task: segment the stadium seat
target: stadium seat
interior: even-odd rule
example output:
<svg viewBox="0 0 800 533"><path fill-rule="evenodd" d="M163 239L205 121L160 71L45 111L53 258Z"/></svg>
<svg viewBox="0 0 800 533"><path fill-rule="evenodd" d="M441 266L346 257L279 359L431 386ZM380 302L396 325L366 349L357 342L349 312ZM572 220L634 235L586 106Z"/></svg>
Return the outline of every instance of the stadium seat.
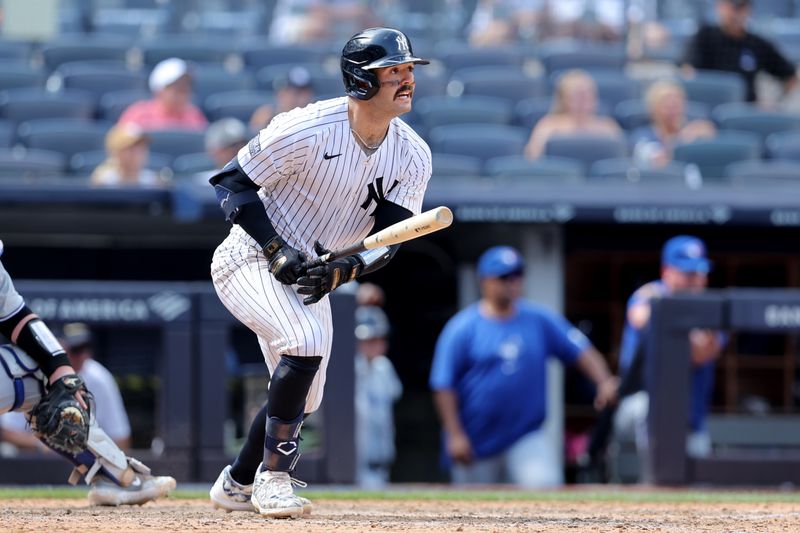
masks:
<svg viewBox="0 0 800 533"><path fill-rule="evenodd" d="M272 93L263 91L226 91L209 95L205 100L204 109L209 120L213 121L228 117L233 117L248 123L254 111L261 106L265 104L274 104L274 97Z"/></svg>
<svg viewBox="0 0 800 533"><path fill-rule="evenodd" d="M700 172L704 182L726 181L726 168L729 164L740 161L760 159L761 145L758 135L741 132L728 132L711 139L701 140L686 144L680 144L675 147L673 156L675 160L695 164Z"/></svg>
<svg viewBox="0 0 800 533"><path fill-rule="evenodd" d="M620 102L614 107L613 116L625 131L633 131L650 123L650 117L644 100L638 99L633 99ZM686 103L686 116L688 120L708 119L710 114L709 106L702 103L690 101Z"/></svg>
<svg viewBox="0 0 800 533"><path fill-rule="evenodd" d="M415 105L415 112L423 126L428 130L437 126L452 124L478 123L495 124L510 124L512 117L512 104L505 100L490 97L476 96L460 98L440 97L421 98Z"/></svg>
<svg viewBox="0 0 800 533"><path fill-rule="evenodd" d="M616 137L589 135L566 135L552 137L545 143L544 155L575 159L580 161L584 166L584 172L587 172L594 162L604 159L627 157L628 148L626 139L622 136Z"/></svg>
<svg viewBox="0 0 800 533"><path fill-rule="evenodd" d="M131 71L126 68L124 63L119 63L115 65L100 65L91 63L75 62L61 65L55 72L48 82L48 87L52 89L52 85L58 84L61 89L72 90L80 90L92 94L98 104L103 95L111 92L120 91L146 90L146 80L143 73Z"/></svg>
<svg viewBox="0 0 800 533"><path fill-rule="evenodd" d="M87 176L91 174L97 166L104 162L108 158L107 153L103 150L93 150L91 151L75 153L69 160L69 172L74 175L81 176ZM172 157L162 154L150 152L148 160L144 167L155 170L160 170L171 165L172 161Z"/></svg>
<svg viewBox="0 0 800 533"><path fill-rule="evenodd" d="M581 162L574 159L558 157L545 157L534 160L530 160L522 156L507 156L489 159L485 165L485 172L487 176L501 181L536 182L580 182L584 176L584 170Z"/></svg>
<svg viewBox="0 0 800 533"><path fill-rule="evenodd" d="M713 107L725 103L745 101L746 89L745 83L741 76L735 73L718 71L697 70L692 78L684 78L680 80L689 101L700 102Z"/></svg>
<svg viewBox="0 0 800 533"><path fill-rule="evenodd" d="M751 105L734 103L717 106L711 114L722 130L732 130L753 132L764 139L771 134L789 131L800 131L800 114L785 112L771 112L762 110Z"/></svg>
<svg viewBox="0 0 800 533"><path fill-rule="evenodd" d="M432 155L432 180L445 179L449 180L472 179L476 179L480 177L481 173L482 162L480 158L464 155L459 155L438 153L434 152Z"/></svg>
<svg viewBox="0 0 800 533"><path fill-rule="evenodd" d="M17 181L34 178L51 178L60 177L63 173L66 162L65 157L60 153L43 150L0 149L0 180L7 181L13 180Z"/></svg>
<svg viewBox="0 0 800 533"><path fill-rule="evenodd" d="M205 64L207 65L195 65L193 72L193 83L194 99L198 104L202 104L209 95L225 91L237 91L252 90L255 86L255 82L253 74L248 69L233 73L219 66Z"/></svg>
<svg viewBox="0 0 800 533"><path fill-rule="evenodd" d="M752 18L763 21L774 19L785 19L790 18L796 15L795 0L757 0L752 3Z"/></svg>
<svg viewBox="0 0 800 533"><path fill-rule="evenodd" d="M81 91L70 91L52 92L41 89L15 89L0 93L0 117L17 122L21 122L29 120L69 118L76 119L92 119L95 109L94 100L91 94Z"/></svg>
<svg viewBox="0 0 800 533"><path fill-rule="evenodd" d="M441 68L437 68L433 65L430 65L415 69L415 82L414 99L431 96L442 96L446 95L448 80L446 71ZM341 90L343 95L343 83Z"/></svg>
<svg viewBox="0 0 800 533"><path fill-rule="evenodd" d="M18 137L23 145L32 149L41 149L61 153L68 160L77 153L104 149L104 142L105 136L111 124L107 123L91 122L75 119L39 119L21 123L18 128Z"/></svg>
<svg viewBox="0 0 800 533"><path fill-rule="evenodd" d="M99 34L134 37L144 36L149 37L165 34L171 25L172 17L168 8L161 8L157 4L149 7L135 7L117 8L107 7L96 9L92 16L92 25L95 33Z"/></svg>
<svg viewBox="0 0 800 533"><path fill-rule="evenodd" d="M617 181L655 185L665 185L686 186L686 173L685 164L673 161L661 168L645 168L638 166L631 160L627 158L615 158L611 159L598 160L590 166L589 179L593 181Z"/></svg>
<svg viewBox="0 0 800 533"><path fill-rule="evenodd" d="M172 163L172 170L176 176L185 176L194 175L202 172L215 170L217 167L206 152L198 153L186 154L176 157Z"/></svg>
<svg viewBox="0 0 800 533"><path fill-rule="evenodd" d="M192 15L197 16L196 27L192 30L193 35L199 34L206 38L210 38L214 40L256 36L267 32L269 27L268 15L267 11L272 8L259 6L257 2L250 9L232 9L230 5L225 10L215 9L197 9Z"/></svg>
<svg viewBox="0 0 800 533"><path fill-rule="evenodd" d="M338 56L331 47L324 45L301 45L283 46L255 45L243 49L242 54L245 66L255 71L271 65L286 64L303 64L307 63L321 65L329 57Z"/></svg>
<svg viewBox="0 0 800 533"><path fill-rule="evenodd" d="M14 144L16 133L16 123L12 121L8 120L0 120L0 148L11 148Z"/></svg>
<svg viewBox="0 0 800 533"><path fill-rule="evenodd" d="M15 62L22 64L27 64L31 56L31 51L33 47L31 43L22 41L4 39L0 41L0 60L4 61Z"/></svg>
<svg viewBox="0 0 800 533"><path fill-rule="evenodd" d="M319 65L306 63L299 65L307 69L311 77L311 83L317 98L321 95L337 93L340 95L344 95L344 87L341 73L337 72L329 72ZM276 83L287 75L288 72L297 65L282 63L265 67L259 70L255 76L257 85L261 90L272 91L276 89Z"/></svg>
<svg viewBox="0 0 800 533"><path fill-rule="evenodd" d="M53 71L63 64L78 61L87 61L106 60L126 62L130 43L126 40L115 37L101 38L90 38L82 37L55 41L44 46L41 51L45 66L49 71Z"/></svg>
<svg viewBox="0 0 800 533"><path fill-rule="evenodd" d="M784 160L770 160L768 161L745 161L733 163L726 167L726 174L732 183L740 185L751 185L756 186L774 184L783 184L795 186L800 185L800 162Z"/></svg>
<svg viewBox="0 0 800 533"><path fill-rule="evenodd" d="M514 117L513 124L526 128L530 131L540 119L550 112L553 105L552 97L535 97L519 101L514 108Z"/></svg>
<svg viewBox="0 0 800 533"><path fill-rule="evenodd" d="M0 91L22 88L44 88L45 76L43 72L39 69L31 67L26 64L17 62L12 60L2 60L0 63Z"/></svg>
<svg viewBox="0 0 800 533"><path fill-rule="evenodd" d="M222 67L225 63L234 53L234 48L230 43L230 39L219 39L209 42L205 42L183 38L160 38L150 42L144 43L140 46L145 67L151 69L165 59L176 57L200 65Z"/></svg>
<svg viewBox="0 0 800 533"><path fill-rule="evenodd" d="M124 91L115 91L106 93L101 97L98 111L99 115L102 119L107 121L116 122L121 114L132 104L138 101L151 98L151 93L146 90L126 90Z"/></svg>
<svg viewBox="0 0 800 533"><path fill-rule="evenodd" d="M151 142L150 148L152 152L157 153L164 154L173 158L177 157L181 155L202 152L205 150L204 137L204 133L195 131L187 130L175 129L173 130L161 130L148 132Z"/></svg>
<svg viewBox="0 0 800 533"><path fill-rule="evenodd" d="M564 71L572 69L581 69L589 71L604 69L616 70L621 72L624 68L627 60L624 47L613 45L603 45L599 43L592 43L590 47L583 43L571 42L558 42L553 44L543 43L540 52L540 60L548 75L560 71Z"/></svg>
<svg viewBox="0 0 800 533"><path fill-rule="evenodd" d="M525 52L522 47L510 46L475 48L468 46L465 42L445 42L437 46L436 57L441 60L447 70L452 73L464 68L488 66L510 66L521 67L525 60Z"/></svg>
<svg viewBox="0 0 800 533"><path fill-rule="evenodd" d="M789 132L775 133L767 136L765 143L767 156L772 159L783 159L787 160L800 161L800 132L794 131L787 131Z"/></svg>
<svg viewBox="0 0 800 533"><path fill-rule="evenodd" d="M529 98L547 96L549 91L547 81L541 77L532 77L523 72L521 68L514 66L489 66L467 68L454 72L448 85L448 93L452 96L484 96L505 99L515 104L520 101Z"/></svg>
<svg viewBox="0 0 800 533"><path fill-rule="evenodd" d="M429 133L431 151L436 152L476 157L484 161L496 157L508 155L521 155L529 134L527 130L512 126L492 124L461 124L440 126L432 129Z"/></svg>

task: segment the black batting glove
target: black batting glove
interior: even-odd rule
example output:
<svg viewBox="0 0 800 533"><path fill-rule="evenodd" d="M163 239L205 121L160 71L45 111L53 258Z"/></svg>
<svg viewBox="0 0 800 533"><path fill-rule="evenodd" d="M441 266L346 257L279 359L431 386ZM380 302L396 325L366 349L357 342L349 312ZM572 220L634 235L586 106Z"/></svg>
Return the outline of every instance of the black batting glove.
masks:
<svg viewBox="0 0 800 533"><path fill-rule="evenodd" d="M303 275L305 269L303 266L307 260L305 254L287 245L280 236L275 236L262 248L265 256L268 260L268 269L277 280L284 284L291 285L297 282L298 278Z"/></svg>
<svg viewBox="0 0 800 533"><path fill-rule="evenodd" d="M297 280L299 294L306 295L303 301L305 305L317 303L327 294L331 292L341 285L354 279L363 271L364 263L356 256L352 255L320 265L309 267L304 275ZM317 242L314 247L319 257L329 252Z"/></svg>

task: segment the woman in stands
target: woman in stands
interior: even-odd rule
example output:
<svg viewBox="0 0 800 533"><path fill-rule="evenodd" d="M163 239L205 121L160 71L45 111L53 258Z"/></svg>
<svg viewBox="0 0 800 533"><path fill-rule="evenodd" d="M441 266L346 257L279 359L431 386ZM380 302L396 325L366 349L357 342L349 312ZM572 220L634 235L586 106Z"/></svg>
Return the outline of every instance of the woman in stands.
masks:
<svg viewBox="0 0 800 533"><path fill-rule="evenodd" d="M116 124L106 135L105 144L107 155L107 159L95 169L91 176L92 185L109 186L140 186L149 187L163 185L164 181L155 171L145 168L149 157L149 138L139 128L132 124Z"/></svg>
<svg viewBox="0 0 800 533"><path fill-rule="evenodd" d="M632 138L634 145L634 158L638 164L658 168L664 166L672 160L673 150L677 144L688 143L699 139L712 137L717 133L714 126L709 120L689 120L686 115L686 95L680 83L669 80L661 80L651 85L646 94L645 100L651 121L650 125L640 128L633 133Z"/></svg>
<svg viewBox="0 0 800 533"><path fill-rule="evenodd" d="M553 136L588 135L604 136L611 135L622 135L622 131L616 121L609 117L597 115L597 93L596 84L589 74L581 70L569 70L560 77L555 91L553 109L536 124L525 148L525 155L530 159L541 157L544 153L547 141Z"/></svg>

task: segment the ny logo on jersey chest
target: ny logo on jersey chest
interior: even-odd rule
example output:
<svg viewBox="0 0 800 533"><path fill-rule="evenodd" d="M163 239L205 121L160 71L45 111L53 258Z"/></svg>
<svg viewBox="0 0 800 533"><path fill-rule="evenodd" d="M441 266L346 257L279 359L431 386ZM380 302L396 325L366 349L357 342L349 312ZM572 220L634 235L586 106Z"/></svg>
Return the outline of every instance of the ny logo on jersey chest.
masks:
<svg viewBox="0 0 800 533"><path fill-rule="evenodd" d="M366 200L362 203L360 207L365 210L369 209L369 207L373 200L375 201L376 205L386 198L384 197L391 192L400 183L396 178L388 190L384 191L383 187L384 177L378 177L374 183L369 183L367 186L367 190L368 194ZM373 210L370 216L374 215L375 210Z"/></svg>

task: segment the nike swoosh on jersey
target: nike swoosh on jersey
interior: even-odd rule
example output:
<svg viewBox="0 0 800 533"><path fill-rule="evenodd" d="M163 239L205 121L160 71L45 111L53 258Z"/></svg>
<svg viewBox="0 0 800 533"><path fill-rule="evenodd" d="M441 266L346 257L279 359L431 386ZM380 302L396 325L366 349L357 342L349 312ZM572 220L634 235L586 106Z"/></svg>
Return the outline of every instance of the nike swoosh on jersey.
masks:
<svg viewBox="0 0 800 533"><path fill-rule="evenodd" d="M342 155L341 153L333 155L331 155L326 152L325 152L323 156L324 159L327 160L332 159L338 157Z"/></svg>

